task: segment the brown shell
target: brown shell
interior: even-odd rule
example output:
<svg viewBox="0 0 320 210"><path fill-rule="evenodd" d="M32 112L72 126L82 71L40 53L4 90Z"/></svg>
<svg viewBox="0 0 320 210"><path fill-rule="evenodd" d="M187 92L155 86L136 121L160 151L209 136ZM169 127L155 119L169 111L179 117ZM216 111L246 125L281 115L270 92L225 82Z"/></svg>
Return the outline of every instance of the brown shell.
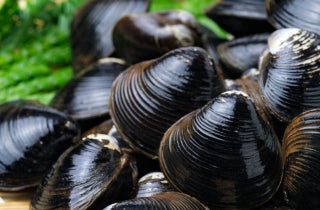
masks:
<svg viewBox="0 0 320 210"><path fill-rule="evenodd" d="M129 63L135 63L151 59L157 58L170 51L171 50L182 47L197 46L201 46L200 26L193 15L185 11L178 11L166 11L154 13L147 13L127 15L119 20L115 26L113 32L113 41L117 54Z"/></svg>
<svg viewBox="0 0 320 210"><path fill-rule="evenodd" d="M283 140L282 146L284 165L284 170L283 189L288 203L295 209L320 209L320 179L319 181L320 173L320 109L313 109L299 115L291 121L286 130Z"/></svg>

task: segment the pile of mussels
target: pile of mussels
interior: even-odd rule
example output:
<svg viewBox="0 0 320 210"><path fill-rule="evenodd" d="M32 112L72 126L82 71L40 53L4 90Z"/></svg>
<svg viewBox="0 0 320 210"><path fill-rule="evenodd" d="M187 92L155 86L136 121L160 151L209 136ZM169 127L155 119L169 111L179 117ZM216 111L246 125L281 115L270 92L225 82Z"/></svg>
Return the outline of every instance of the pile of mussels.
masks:
<svg viewBox="0 0 320 210"><path fill-rule="evenodd" d="M147 13L150 2L146 0L90 0L76 13L71 26L71 44L75 76L52 100L50 108L33 101L19 100L0 105L0 191L13 191L38 186L30 205L32 209L320 209L320 56L320 1L310 0L308 4L298 0L221 0L207 9L206 14L234 35L235 39L230 41L220 39L198 23L192 15L183 11L168 11L156 13Z"/></svg>

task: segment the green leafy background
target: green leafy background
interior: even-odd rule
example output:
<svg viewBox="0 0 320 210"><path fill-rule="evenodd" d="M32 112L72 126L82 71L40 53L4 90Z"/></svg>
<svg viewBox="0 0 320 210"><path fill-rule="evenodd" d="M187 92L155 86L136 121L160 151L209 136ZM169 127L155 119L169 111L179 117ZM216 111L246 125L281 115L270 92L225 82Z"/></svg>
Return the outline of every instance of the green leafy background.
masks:
<svg viewBox="0 0 320 210"><path fill-rule="evenodd" d="M0 38L0 104L10 100L25 99L33 99L48 104L58 89L64 86L73 76L71 65L71 53L69 45L69 28L72 17L78 8L83 4L85 0L29 0L26 4L21 6L21 0L0 0L2 4L0 11L0 23L1 27ZM222 37L226 37L226 33L222 30L212 21L202 14L209 4L215 2L211 0L152 0L150 11L156 11L176 9L182 9L192 13L197 17L198 21L206 26Z"/></svg>

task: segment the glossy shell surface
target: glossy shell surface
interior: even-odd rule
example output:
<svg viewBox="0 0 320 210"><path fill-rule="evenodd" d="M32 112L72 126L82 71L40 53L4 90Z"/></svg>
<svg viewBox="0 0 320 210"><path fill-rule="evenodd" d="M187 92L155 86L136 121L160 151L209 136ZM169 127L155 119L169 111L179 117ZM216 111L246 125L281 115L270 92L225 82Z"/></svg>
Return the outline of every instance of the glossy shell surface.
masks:
<svg viewBox="0 0 320 210"><path fill-rule="evenodd" d="M125 209L136 210L151 210L149 209L158 210L170 209L193 210L208 210L208 208L196 199L188 195L182 193L174 192L167 192L148 197L138 198L117 203L110 205L103 210L121 210Z"/></svg>
<svg viewBox="0 0 320 210"><path fill-rule="evenodd" d="M41 180L51 168L54 163L63 152L68 149L71 145L80 140L80 131L74 120L70 117L60 112L32 101L14 101L0 105L0 190L18 190L39 184Z"/></svg>
<svg viewBox="0 0 320 210"><path fill-rule="evenodd" d="M220 0L208 7L205 12L207 16L213 19L220 26L229 32L237 37L242 36L249 35L271 31L273 31L273 27L268 23L267 18L265 11L265 5L264 0Z"/></svg>
<svg viewBox="0 0 320 210"><path fill-rule="evenodd" d="M281 28L290 28L292 27L299 28L320 34L320 27L319 23L320 17L320 4L319 0L310 0L306 1L298 0L266 0L266 10L269 22L276 28L280 29Z"/></svg>
<svg viewBox="0 0 320 210"><path fill-rule="evenodd" d="M58 208L65 209L100 209L112 203L123 199L127 199L128 193L136 181L136 169L134 163L127 154L121 152L116 142L112 141L107 135L101 134L90 135L83 139L81 143L71 148L62 155L56 163L51 171L46 177L38 188L36 193L33 198L31 204L31 209L54 209Z"/></svg>
<svg viewBox="0 0 320 210"><path fill-rule="evenodd" d="M96 118L104 117L106 120L109 114L108 112L109 100L112 84L116 77L128 67L122 59L106 58L100 60L95 64L80 72L59 91L51 102L51 106L63 112L68 114L78 121L84 121Z"/></svg>
<svg viewBox="0 0 320 210"><path fill-rule="evenodd" d="M320 66L319 62L320 54L320 40L319 35L304 30L293 28L281 29L275 32L269 37L268 44L268 49L264 51L260 61L259 67L260 73L259 87L269 112L281 121L287 123L297 115L304 111L320 107Z"/></svg>
<svg viewBox="0 0 320 210"><path fill-rule="evenodd" d="M244 37L236 39L220 44L217 48L217 52L222 63L224 67L224 71L227 76L231 78L238 78L246 71L252 68L258 68L259 60L261 54L267 47L267 41L270 34L265 33L263 34L258 34Z"/></svg>
<svg viewBox="0 0 320 210"><path fill-rule="evenodd" d="M183 117L168 129L161 142L159 157L162 170L168 180L175 188L196 198L213 209L230 208L253 208L261 205L271 199L279 187L282 175L282 165L280 153L280 145L274 133L258 114L254 105L247 95L239 91L228 91L221 94L201 108Z"/></svg>
<svg viewBox="0 0 320 210"><path fill-rule="evenodd" d="M129 14L145 12L149 9L150 0L89 0L79 9L72 20L70 40L71 38L72 61L73 69L76 73L97 61L98 59L110 56L114 51L114 47L112 41L112 30L117 21L124 16Z"/></svg>
<svg viewBox="0 0 320 210"><path fill-rule="evenodd" d="M118 76L112 87L110 102L110 114L118 130L127 142L135 149L151 157L157 157L159 145L164 132L177 120L184 115L203 105L212 98L224 90L224 86L214 67L213 61L203 49L194 47L182 48L171 51L158 59L140 63L132 66Z"/></svg>
<svg viewBox="0 0 320 210"><path fill-rule="evenodd" d="M176 191L166 179L163 173L161 172L152 172L145 175L139 179L137 188L134 193L136 198L147 197L148 197L161 193L165 192Z"/></svg>
<svg viewBox="0 0 320 210"><path fill-rule="evenodd" d="M168 11L153 13L146 13L129 15L120 19L115 26L113 32L113 41L117 54L128 62L131 63L135 63L159 57L171 50L182 47L197 46L201 46L200 33L200 26L193 15L185 11L181 11Z"/></svg>
<svg viewBox="0 0 320 210"><path fill-rule="evenodd" d="M314 109L303 113L298 116L291 121L286 130L284 135L282 147L284 163L284 169L283 190L286 196L288 203L295 209L320 209L320 202L319 198L320 194L320 141L319 143L320 135L320 109Z"/></svg>

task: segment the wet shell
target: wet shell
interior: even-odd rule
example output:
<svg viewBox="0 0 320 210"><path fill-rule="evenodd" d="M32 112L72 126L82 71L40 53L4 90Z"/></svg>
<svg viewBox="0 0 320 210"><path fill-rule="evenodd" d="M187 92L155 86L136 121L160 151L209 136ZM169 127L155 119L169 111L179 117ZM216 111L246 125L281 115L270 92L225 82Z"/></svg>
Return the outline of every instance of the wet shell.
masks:
<svg viewBox="0 0 320 210"><path fill-rule="evenodd" d="M229 32L237 37L242 36L249 35L266 32L274 30L272 26L268 23L267 18L265 12L265 5L264 0L220 0L210 6L205 12L207 16L214 20L220 26Z"/></svg>
<svg viewBox="0 0 320 210"><path fill-rule="evenodd" d="M236 90L241 91L247 94L251 99L254 103L257 110L259 114L267 123L269 122L271 117L265 105L262 97L259 90L259 86L258 82L259 78L259 70L254 68L247 70L243 73L242 77L236 80L231 80L227 79L226 82L226 86L227 90ZM273 126L273 124L270 125Z"/></svg>
<svg viewBox="0 0 320 210"><path fill-rule="evenodd" d="M319 140L320 136L320 109L315 109L302 113L291 121L286 130L284 135L282 147L284 164L284 172L283 189L289 204L295 209L320 209L320 179L319 181L320 173L320 144Z"/></svg>
<svg viewBox="0 0 320 210"><path fill-rule="evenodd" d="M320 65L318 61L320 57L320 38L317 34L294 28L282 29L276 31L269 37L268 44L268 49L263 54L260 60L259 68L260 72L259 87L269 112L281 122L287 123L301 112L315 108L320 107Z"/></svg>
<svg viewBox="0 0 320 210"><path fill-rule="evenodd" d="M147 197L148 197L161 193L165 192L176 191L169 183L164 176L162 172L152 172L145 175L139 179L137 189L136 188L133 194L134 194L136 198Z"/></svg>
<svg viewBox="0 0 320 210"><path fill-rule="evenodd" d="M112 58L106 58L100 60L95 64L80 72L59 91L51 102L51 106L59 110L68 114L81 123L81 127L90 127L108 118L109 113L108 112L109 100L112 84L116 77L128 67L123 60Z"/></svg>
<svg viewBox="0 0 320 210"><path fill-rule="evenodd" d="M156 158L158 154L158 150L161 139L165 131L177 120L184 115L203 105L212 98L224 90L223 84L214 67L213 61L203 49L194 47L182 48L171 51L158 59L145 62L139 63L130 67L124 72L120 74L114 83L112 88L110 100L110 114L114 122L117 129L127 142L135 149L151 157Z"/></svg>
<svg viewBox="0 0 320 210"><path fill-rule="evenodd" d="M99 60L98 59L110 56L114 52L114 47L112 41L112 30L117 21L124 16L129 14L145 12L149 9L150 0L90 0L80 8L75 15L72 21L71 28L71 38L72 61L73 69L76 73Z"/></svg>
<svg viewBox="0 0 320 210"><path fill-rule="evenodd" d="M246 71L252 68L258 68L259 58L262 53L267 47L267 41L270 34L266 33L264 34L258 34L237 39L226 42L219 45L218 44L217 51L220 59L222 64L223 64L225 77L232 78L238 78Z"/></svg>
<svg viewBox="0 0 320 210"><path fill-rule="evenodd" d="M32 101L14 101L0 105L0 190L18 190L39 184L41 180L51 168L53 164L63 152L80 139L80 131L74 120L68 116L51 108L42 105Z"/></svg>
<svg viewBox="0 0 320 210"><path fill-rule="evenodd" d="M121 210L125 209L136 210L162 210L166 209L171 210L171 209L192 210L208 210L208 208L204 205L194 198L185 194L176 192L168 192L164 193L158 194L151 197L138 198L117 203L110 205L103 210Z"/></svg>
<svg viewBox="0 0 320 210"><path fill-rule="evenodd" d="M113 41L117 54L128 62L131 63L135 63L159 57L171 50L182 47L197 46L201 46L201 42L200 27L195 17L191 14L185 11L163 11L165 12L135 14L126 16L120 19L115 26L113 32Z"/></svg>
<svg viewBox="0 0 320 210"><path fill-rule="evenodd" d="M106 121L85 132L82 136L84 137L89 135L92 134L105 134L107 135L115 141L118 142L121 151L124 152L131 154L131 156L135 159L138 170L138 178L139 178L150 172L155 171L160 171L160 167L159 162L158 160L153 160L149 158L144 155L137 153L129 146L127 142L125 142L115 127L111 119L110 119Z"/></svg>
<svg viewBox="0 0 320 210"><path fill-rule="evenodd" d="M266 0L266 9L268 20L274 27L279 29L282 28L288 28L293 27L302 29L314 32L320 35L320 4L319 0L310 0L306 1L298 0Z"/></svg>
<svg viewBox="0 0 320 210"><path fill-rule="evenodd" d="M82 142L66 151L59 159L54 166L54 168L45 178L42 183L38 188L36 193L31 202L31 209L85 209L89 208L94 209L100 209L114 202L128 198L128 193L132 188L137 178L135 163L131 160L129 155L125 153L121 153L117 143L106 135L100 134L87 136Z"/></svg>
<svg viewBox="0 0 320 210"><path fill-rule="evenodd" d="M221 94L201 108L183 117L168 129L161 142L159 157L162 170L169 182L178 190L195 197L212 209L231 208L253 208L261 205L271 199L279 187L282 175L282 165L280 153L280 145L274 133L258 114L254 105L247 95L238 91L229 91Z"/></svg>

